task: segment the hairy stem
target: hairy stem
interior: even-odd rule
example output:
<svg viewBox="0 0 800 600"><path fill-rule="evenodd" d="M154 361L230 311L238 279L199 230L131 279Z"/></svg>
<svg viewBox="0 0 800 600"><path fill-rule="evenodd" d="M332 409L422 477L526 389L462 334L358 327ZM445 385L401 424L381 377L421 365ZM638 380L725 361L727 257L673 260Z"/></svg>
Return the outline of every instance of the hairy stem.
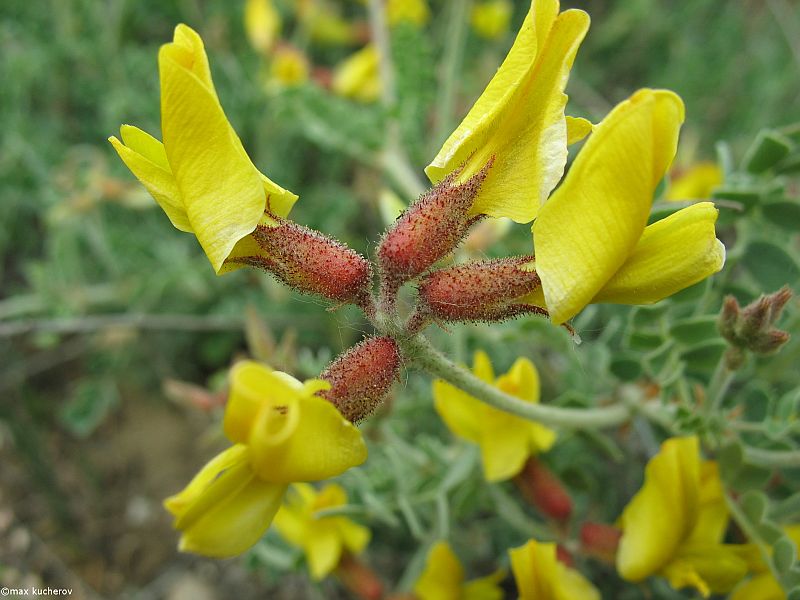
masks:
<svg viewBox="0 0 800 600"><path fill-rule="evenodd" d="M631 408L620 404L599 408L580 409L556 407L530 403L505 393L481 380L465 369L454 363L437 350L421 334L399 341L405 356L423 370L448 382L478 399L499 409L549 426L579 429L592 429L617 426L629 420L632 413Z"/></svg>

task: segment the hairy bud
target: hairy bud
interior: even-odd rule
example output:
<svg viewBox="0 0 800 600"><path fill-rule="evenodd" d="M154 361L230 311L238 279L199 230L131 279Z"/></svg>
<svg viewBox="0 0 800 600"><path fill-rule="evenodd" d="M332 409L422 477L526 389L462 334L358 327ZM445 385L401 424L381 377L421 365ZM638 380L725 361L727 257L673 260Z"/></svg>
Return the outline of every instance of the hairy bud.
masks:
<svg viewBox="0 0 800 600"><path fill-rule="evenodd" d="M382 239L378 249L378 256L384 277L401 284L421 274L437 261L448 254L459 244L472 224L481 218L469 216L469 211L491 165L491 160L482 170L463 183L453 184L457 173L448 177L423 195L403 213Z"/></svg>
<svg viewBox="0 0 800 600"><path fill-rule="evenodd" d="M590 555L610 563L614 562L617 550L622 533L619 528L609 525L591 522L587 522L582 525L580 532L581 545L584 552Z"/></svg>
<svg viewBox="0 0 800 600"><path fill-rule="evenodd" d="M742 309L733 296L726 297L718 321L718 331L732 345L725 357L729 368L733 370L739 368L744 362L746 351L764 355L777 352L789 339L789 334L773 326L792 297L792 292L787 286L774 293L764 295Z"/></svg>
<svg viewBox="0 0 800 600"><path fill-rule="evenodd" d="M320 378L331 383L331 388L319 393L334 404L345 418L353 422L358 422L372 414L388 392L399 372L400 364L400 356L397 344L391 337L370 337L338 356L323 372Z"/></svg>
<svg viewBox="0 0 800 600"><path fill-rule="evenodd" d="M357 558L348 552L343 555L336 569L336 575L346 589L347 589L357 598L361 600L380 600L384 596L383 583L375 572Z"/></svg>
<svg viewBox="0 0 800 600"><path fill-rule="evenodd" d="M530 458L526 463L523 469L515 478L515 482L525 498L545 515L554 519L561 521L567 520L572 514L572 501L568 492L560 480L541 462L534 458Z"/></svg>
<svg viewBox="0 0 800 600"><path fill-rule="evenodd" d="M533 291L540 286L540 280L536 272L524 267L534 259L530 256L517 257L473 262L433 272L424 278L419 287L420 310L439 320L450 321L495 321L532 311L526 304L513 301Z"/></svg>
<svg viewBox="0 0 800 600"><path fill-rule="evenodd" d="M267 256L246 257L242 262L263 268L287 285L302 292L320 295L335 301L362 305L368 297L371 277L370 263L361 255L341 243L314 230L283 219L273 217L277 224L273 226L258 226L252 235Z"/></svg>

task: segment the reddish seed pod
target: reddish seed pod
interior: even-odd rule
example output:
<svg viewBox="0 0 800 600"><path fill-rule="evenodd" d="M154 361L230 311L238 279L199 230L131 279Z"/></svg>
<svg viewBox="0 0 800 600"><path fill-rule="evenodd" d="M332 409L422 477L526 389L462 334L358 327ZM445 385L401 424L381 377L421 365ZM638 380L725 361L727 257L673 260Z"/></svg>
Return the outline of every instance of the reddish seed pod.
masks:
<svg viewBox="0 0 800 600"><path fill-rule="evenodd" d="M614 562L617 550L622 533L620 529L610 525L590 522L587 522L582 525L580 532L581 545L584 551L588 554L611 563Z"/></svg>
<svg viewBox="0 0 800 600"><path fill-rule="evenodd" d="M482 170L462 184L452 184L457 173L445 179L423 195L403 213L381 241L378 250L378 258L384 276L400 284L416 277L453 250L461 241L471 225L482 217L469 216L469 211L492 163L491 160Z"/></svg>
<svg viewBox="0 0 800 600"><path fill-rule="evenodd" d="M572 512L572 500L563 484L543 463L534 458L530 458L526 463L522 471L516 476L514 480L525 498L545 515L559 521L567 520Z"/></svg>
<svg viewBox="0 0 800 600"><path fill-rule="evenodd" d="M317 294L335 301L362 305L368 296L371 278L371 265L365 258L343 244L314 230L283 219L276 218L277 226L258 226L252 235L266 255L241 259L246 263L263 268L287 285L301 292Z"/></svg>
<svg viewBox="0 0 800 600"><path fill-rule="evenodd" d="M536 272L523 267L533 260L532 256L516 257L472 262L432 272L423 279L419 287L420 309L438 320L451 321L492 321L531 312L525 304L512 302L539 287L540 280Z"/></svg>
<svg viewBox="0 0 800 600"><path fill-rule="evenodd" d="M358 422L371 415L387 394L393 382L398 376L401 360L398 346L394 339L387 337L372 337L366 339L337 357L323 372L320 378L331 383L331 388L319 393L334 404L345 418L353 422Z"/></svg>

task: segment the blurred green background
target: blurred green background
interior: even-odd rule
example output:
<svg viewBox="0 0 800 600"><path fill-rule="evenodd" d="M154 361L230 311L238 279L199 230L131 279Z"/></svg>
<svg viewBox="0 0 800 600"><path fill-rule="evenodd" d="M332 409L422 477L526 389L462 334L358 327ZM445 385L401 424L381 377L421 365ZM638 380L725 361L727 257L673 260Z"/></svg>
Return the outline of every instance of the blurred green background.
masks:
<svg viewBox="0 0 800 600"><path fill-rule="evenodd" d="M243 1L5 0L0 4L0 453L0 584L34 581L73 585L87 597L264 597L301 597L299 578L267 578L236 563L221 566L179 555L160 499L179 488L220 442L216 424L225 371L232 358L247 352L303 377L315 376L330 358L369 330L354 309L325 313L322 301L296 296L254 270L216 277L193 237L175 230L105 141L125 122L159 134L157 51L180 21L197 29L204 38L221 103L255 163L277 183L301 195L292 218L333 235L366 254L384 227L376 193L388 180L373 166L387 120L397 120L413 166L420 172L486 84L508 48L529 4L518 0L509 32L497 40L483 40L466 27L460 64L448 66L446 46L457 2L432 2L433 18L423 31L399 27L392 37L400 100L395 113L387 115L378 103L364 104L334 96L313 81L295 88L269 87L266 60L248 44L243 25ZM739 158L759 130L800 121L800 4L792 0L744 1L596 0L561 4L586 9L594 22L569 78L570 113L598 120L617 102L639 87L669 87L684 97L688 113L677 164L715 158L715 144L723 140ZM360 44L315 44L293 19L293 2L283 1L285 35L317 68L330 69ZM426 401L427 383L404 379L401 393L420 400L396 411L392 419L415 419L418 430L441 430L420 422L416 408ZM489 254L528 253L528 229L516 226ZM364 5L354 0L328 3L353 23L366 20ZM442 109L445 90L439 79L454 68L453 104ZM475 326L466 334L491 346L501 339ZM575 353L561 334L539 334L568 354ZM465 360L474 343L464 342L453 350Z"/></svg>

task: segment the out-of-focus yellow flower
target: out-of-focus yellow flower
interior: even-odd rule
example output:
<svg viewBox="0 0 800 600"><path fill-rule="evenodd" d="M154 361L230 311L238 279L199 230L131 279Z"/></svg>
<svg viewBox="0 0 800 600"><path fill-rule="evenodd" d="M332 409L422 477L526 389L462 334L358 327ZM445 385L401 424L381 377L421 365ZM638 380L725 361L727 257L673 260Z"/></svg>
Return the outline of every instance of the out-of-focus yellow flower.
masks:
<svg viewBox="0 0 800 600"><path fill-rule="evenodd" d="M555 543L540 543L532 539L523 546L509 550L512 570L516 581L520 600L600 600L600 595L597 589L577 571L568 567L557 560Z"/></svg>
<svg viewBox="0 0 800 600"><path fill-rule="evenodd" d="M280 45L272 54L272 58L270 66L270 82L280 87L293 87L306 82L309 77L309 64L305 55L297 49L289 45Z"/></svg>
<svg viewBox="0 0 800 600"><path fill-rule="evenodd" d="M711 461L701 462L698 439L693 436L666 440L660 451L646 466L644 485L625 508L619 522L623 531L617 555L617 570L624 579L637 582L653 575L664 576L673 588L694 587L706 598L711 593L727 593L746 575L747 563L741 556L741 547L721 543L729 520L717 464Z"/></svg>
<svg viewBox="0 0 800 600"><path fill-rule="evenodd" d="M564 92L569 72L579 46L589 27L589 16L581 10L568 10L559 14L559 0L534 0L510 51L500 68L460 125L451 135L425 171L431 181L436 183L458 170L458 181L465 181L480 171L493 158L493 163L469 213L509 218L520 223L530 222L563 175L567 154L568 129L564 113L567 97Z"/></svg>
<svg viewBox="0 0 800 600"><path fill-rule="evenodd" d="M503 593L498 584L506 576L502 569L488 576L466 582L463 567L447 542L441 541L433 545L428 555L424 571L415 585L414 590L416 597L420 600L499 600L503 597Z"/></svg>
<svg viewBox="0 0 800 600"><path fill-rule="evenodd" d="M332 404L315 394L329 387L328 382L311 380L301 383L289 375L250 361L236 364L231 373L231 389L224 419L224 432L235 445L211 460L181 492L165 500L165 508L175 516L174 527L182 532L179 546L181 550L213 557L228 557L242 553L259 540L270 524L290 483L328 479L364 462L368 453L361 434L350 422L346 421Z"/></svg>
<svg viewBox="0 0 800 600"><path fill-rule="evenodd" d="M684 114L683 102L670 91L644 89L621 103L597 126L576 159L563 183L542 208L533 226L535 250L535 268L542 282L541 292L527 301L545 305L554 323L561 324L574 316L589 303L650 304L704 279L722 268L725 257L724 245L716 239L714 226L718 212L710 202L694 204L647 227L654 191L675 154L679 130Z"/></svg>
<svg viewBox="0 0 800 600"><path fill-rule="evenodd" d="M344 550L354 555L361 553L370 540L370 530L343 516L317 516L319 511L345 505L347 501L346 491L337 484L329 484L318 491L310 484L294 484L287 495L286 500L275 518L275 527L286 540L304 551L312 578L319 580L331 573L338 566Z"/></svg>
<svg viewBox="0 0 800 600"><path fill-rule="evenodd" d="M477 4L472 8L471 17L471 24L475 32L481 37L491 40L501 38L508 30L513 10L513 4L508 0L488 0Z"/></svg>
<svg viewBox="0 0 800 600"><path fill-rule="evenodd" d="M194 30L183 24L176 26L173 42L161 47L159 55L163 144L142 130L125 124L120 129L122 141L113 136L109 139L121 158L159 204L177 229L194 233L217 274L238 266L224 264L228 258L260 254L261 250L249 235L264 217L268 202L271 214L286 217L297 199L296 195L282 188L258 171L246 153L238 137L225 116L214 88L202 40Z"/></svg>
<svg viewBox="0 0 800 600"><path fill-rule="evenodd" d="M351 45L358 40L358 29L354 24L349 22L340 15L335 4L325 0L297 0L296 7L298 16L308 32L309 38L316 44L331 46Z"/></svg>
<svg viewBox="0 0 800 600"><path fill-rule="evenodd" d="M688 168L671 181L665 199L677 201L705 199L710 197L713 190L723 182L723 171L715 162L700 162Z"/></svg>
<svg viewBox="0 0 800 600"><path fill-rule="evenodd" d="M746 554L750 560L751 577L736 588L730 596L728 600L786 600L786 595L778 582L774 577L768 567L763 561L757 548L750 546L747 550ZM800 525L796 524L785 527L784 530L800 550ZM800 558L800 551L797 556Z"/></svg>
<svg viewBox="0 0 800 600"><path fill-rule="evenodd" d="M370 44L348 57L334 69L332 84L332 90L338 95L366 103L375 102L379 97L382 89L379 70L379 53L376 47Z"/></svg>
<svg viewBox="0 0 800 600"><path fill-rule="evenodd" d="M401 23L406 22L418 27L422 27L426 25L430 18L430 10L426 0L388 0L386 8L387 18L390 25L397 25Z"/></svg>
<svg viewBox="0 0 800 600"><path fill-rule="evenodd" d="M529 456L549 450L556 441L556 433L542 425L500 410L480 401L443 380L434 380L433 387L435 408L450 430L455 434L480 446L485 479L489 481L499 481L509 479L521 471ZM526 402L538 403L540 391L538 372L532 362L525 358L518 358L508 372L496 379L490 359L483 351L477 351L474 356L473 373L482 380Z"/></svg>
<svg viewBox="0 0 800 600"><path fill-rule="evenodd" d="M246 0L244 16L246 34L252 47L260 53L265 55L269 53L280 34L282 23L280 14L271 0Z"/></svg>

